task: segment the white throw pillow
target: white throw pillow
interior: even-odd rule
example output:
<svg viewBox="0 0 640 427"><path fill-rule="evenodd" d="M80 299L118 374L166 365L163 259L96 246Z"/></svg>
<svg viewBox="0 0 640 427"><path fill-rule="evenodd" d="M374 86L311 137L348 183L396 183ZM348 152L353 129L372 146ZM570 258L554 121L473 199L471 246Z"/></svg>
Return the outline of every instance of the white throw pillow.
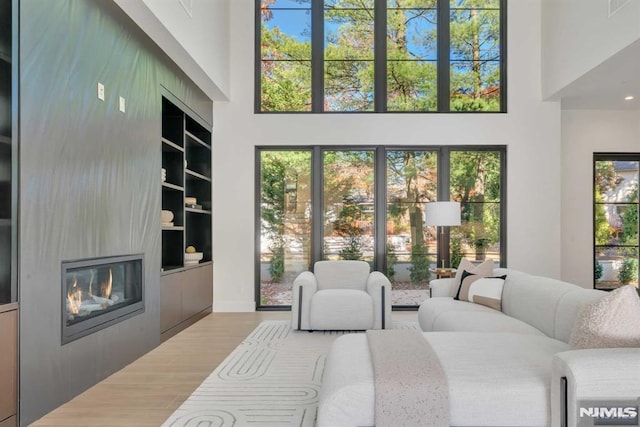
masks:
<svg viewBox="0 0 640 427"><path fill-rule="evenodd" d="M462 277L461 285L455 298L464 301L480 304L496 310L501 311L501 305L502 291L506 275L498 277L485 277L464 271Z"/></svg>
<svg viewBox="0 0 640 427"><path fill-rule="evenodd" d="M486 260L478 265L474 265L471 261L466 258L462 258L457 269L455 277L455 284L453 287L453 296L455 297L459 292L460 287L462 279L462 273L465 271L484 277L493 276L493 268L494 264L493 260Z"/></svg>
<svg viewBox="0 0 640 427"><path fill-rule="evenodd" d="M573 327L569 341L571 349L606 348L629 347L640 347L640 299L635 288L630 285L625 285L609 293L599 300L586 305L580 310Z"/></svg>

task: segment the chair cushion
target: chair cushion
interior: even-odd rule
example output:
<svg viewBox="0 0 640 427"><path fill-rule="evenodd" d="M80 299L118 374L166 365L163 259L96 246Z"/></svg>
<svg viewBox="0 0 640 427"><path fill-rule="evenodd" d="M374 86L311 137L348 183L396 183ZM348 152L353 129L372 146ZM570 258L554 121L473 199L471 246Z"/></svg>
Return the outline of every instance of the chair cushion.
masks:
<svg viewBox="0 0 640 427"><path fill-rule="evenodd" d="M310 308L310 325L311 329L320 330L364 330L373 328L374 324L373 301L372 297L364 291L360 291L351 289L330 289L316 292L312 298Z"/></svg>
<svg viewBox="0 0 640 427"><path fill-rule="evenodd" d="M366 290L366 282L370 272L370 267L368 263L364 261L344 260L339 261L319 261L314 264L314 272L319 290L334 289L349 289Z"/></svg>

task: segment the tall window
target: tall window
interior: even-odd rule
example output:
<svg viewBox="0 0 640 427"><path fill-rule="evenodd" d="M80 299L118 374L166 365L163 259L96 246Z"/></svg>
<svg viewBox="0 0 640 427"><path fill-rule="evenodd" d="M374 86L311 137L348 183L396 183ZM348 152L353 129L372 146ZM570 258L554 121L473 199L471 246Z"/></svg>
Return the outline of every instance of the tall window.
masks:
<svg viewBox="0 0 640 427"><path fill-rule="evenodd" d="M640 172L640 154L595 154L594 159L594 253L595 257L594 270L595 289L612 289L628 283L638 286L639 243L639 197L638 192Z"/></svg>
<svg viewBox="0 0 640 427"><path fill-rule="evenodd" d="M261 282L270 285L264 287L259 297L260 305L287 305L291 303L291 284L299 272L307 270L311 260L311 150L265 150L259 152L260 178L259 235L259 275Z"/></svg>
<svg viewBox="0 0 640 427"><path fill-rule="evenodd" d="M426 227L425 222L425 203L438 200L438 170L437 166L439 154L437 150L427 150L411 149L409 150L387 150L386 155L386 238L386 275L393 282L395 305L416 305L416 299L427 298L428 282L431 275L430 269L437 259L437 232L434 227Z"/></svg>
<svg viewBox="0 0 640 427"><path fill-rule="evenodd" d="M374 245L374 202L375 198L374 181L374 150L325 150L323 154L323 259L365 260L373 263Z"/></svg>
<svg viewBox="0 0 640 427"><path fill-rule="evenodd" d="M500 247L503 223L501 217L502 180L504 176L501 172L502 163L501 153L493 150L485 151L477 151L461 150L451 152L450 161L450 190L451 198L461 203L462 218L461 227L451 227L451 242L452 265L457 265L462 257L478 260L492 259L499 263L500 259Z"/></svg>
<svg viewBox="0 0 640 427"><path fill-rule="evenodd" d="M429 281L434 278L438 260L444 260L448 265L457 266L462 256L479 262L487 258L493 259L496 265L504 265L505 241L503 230L506 223L503 206L506 189L504 184L506 163L504 147L414 147L405 149L388 147L326 148L316 146L303 148L258 148L257 159L259 169L256 221L258 255L256 259L256 294L259 306L265 308L291 305L291 285L299 273L310 269L317 260L364 260L377 270L385 273L392 282L392 297L394 306L416 307L428 296ZM425 224L425 204L438 200L455 200L461 203L461 227L451 227L451 233L441 234L437 228Z"/></svg>
<svg viewBox="0 0 640 427"><path fill-rule="evenodd" d="M506 111L505 69L506 0L256 0L256 112L265 112L502 112Z"/></svg>

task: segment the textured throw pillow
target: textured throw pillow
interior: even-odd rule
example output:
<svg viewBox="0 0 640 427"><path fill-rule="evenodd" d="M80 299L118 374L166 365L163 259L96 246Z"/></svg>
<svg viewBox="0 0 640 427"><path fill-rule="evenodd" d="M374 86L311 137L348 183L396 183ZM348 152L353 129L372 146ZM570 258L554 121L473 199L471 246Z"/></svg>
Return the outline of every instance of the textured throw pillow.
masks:
<svg viewBox="0 0 640 427"><path fill-rule="evenodd" d="M464 271L462 275L462 281L455 299L471 302L487 306L496 310L501 311L501 303L502 291L506 275L497 277L485 277Z"/></svg>
<svg viewBox="0 0 640 427"><path fill-rule="evenodd" d="M462 258L457 269L455 277L455 286L453 286L453 292L454 292L452 296L456 297L458 295L462 279L462 275L464 271L475 274L485 277L493 275L493 268L494 264L493 260L486 260L479 265L475 265L465 258Z"/></svg>
<svg viewBox="0 0 640 427"><path fill-rule="evenodd" d="M611 292L599 300L586 305L580 310L573 327L569 342L571 349L631 347L640 347L640 299L634 287L630 285L625 285Z"/></svg>

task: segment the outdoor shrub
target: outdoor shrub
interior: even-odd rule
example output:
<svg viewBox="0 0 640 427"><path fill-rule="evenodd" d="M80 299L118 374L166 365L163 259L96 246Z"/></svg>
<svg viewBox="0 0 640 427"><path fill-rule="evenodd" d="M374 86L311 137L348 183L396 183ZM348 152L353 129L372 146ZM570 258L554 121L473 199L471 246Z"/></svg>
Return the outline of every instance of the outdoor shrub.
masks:
<svg viewBox="0 0 640 427"><path fill-rule="evenodd" d="M594 274L595 280L598 280L602 278L603 272L603 266L597 259L594 266Z"/></svg>
<svg viewBox="0 0 640 427"><path fill-rule="evenodd" d="M426 246L422 243L413 246L411 252L411 259L412 265L410 268L410 278L412 283L417 284L428 280L430 276L429 267L429 261L428 257L426 253Z"/></svg>
<svg viewBox="0 0 640 427"><path fill-rule="evenodd" d="M618 274L618 279L624 284L626 284L637 279L638 267L637 260L632 258L625 258L623 261Z"/></svg>

